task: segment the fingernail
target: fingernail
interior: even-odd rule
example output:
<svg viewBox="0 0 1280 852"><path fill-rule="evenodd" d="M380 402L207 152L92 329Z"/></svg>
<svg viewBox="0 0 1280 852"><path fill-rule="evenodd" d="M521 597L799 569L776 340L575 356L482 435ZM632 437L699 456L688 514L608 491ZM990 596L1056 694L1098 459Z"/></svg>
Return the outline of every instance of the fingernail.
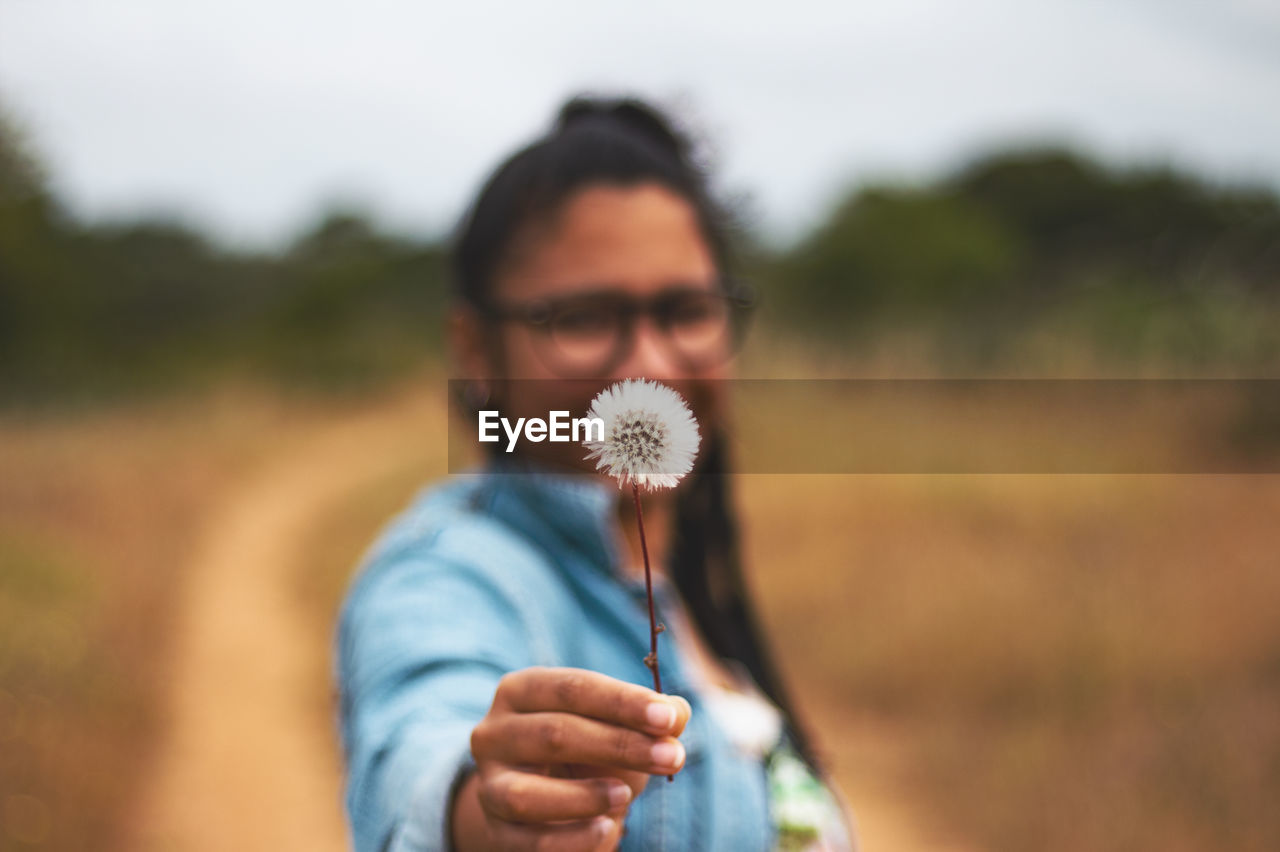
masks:
<svg viewBox="0 0 1280 852"><path fill-rule="evenodd" d="M610 806L614 808L627 804L631 800L632 794L631 789L626 783L613 783L609 785L607 793Z"/></svg>
<svg viewBox="0 0 1280 852"><path fill-rule="evenodd" d="M600 816L595 819L593 826L593 832L596 838L601 840L608 836L613 829L615 824L611 818L604 816Z"/></svg>
<svg viewBox="0 0 1280 852"><path fill-rule="evenodd" d="M665 768L675 768L683 761L684 749L679 743L671 742L661 742L654 745L651 750L651 761L654 766Z"/></svg>
<svg viewBox="0 0 1280 852"><path fill-rule="evenodd" d="M675 723L677 715L675 708L664 702L652 702L646 709L646 720L652 727L662 729L670 729Z"/></svg>

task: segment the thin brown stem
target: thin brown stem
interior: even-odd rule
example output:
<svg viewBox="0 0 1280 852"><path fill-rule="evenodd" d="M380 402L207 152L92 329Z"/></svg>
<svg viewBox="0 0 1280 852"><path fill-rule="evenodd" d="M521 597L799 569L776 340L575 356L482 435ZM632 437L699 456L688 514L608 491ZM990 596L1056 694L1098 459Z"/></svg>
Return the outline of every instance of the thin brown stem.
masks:
<svg viewBox="0 0 1280 852"><path fill-rule="evenodd" d="M649 656L645 658L645 664L653 673L655 691L662 692L661 681L658 664L657 643L658 631L656 619L652 586L651 571L643 520L638 484L633 483L632 487L638 526L640 542L644 565L648 610L651 633L651 647Z"/></svg>
<svg viewBox="0 0 1280 852"><path fill-rule="evenodd" d="M655 691L661 693L662 689L658 660L658 635L661 631L656 620L652 584L650 562L647 548L638 483L632 482L632 488L644 567L648 609L651 635L651 644L650 653L644 660L646 666L652 671ZM666 779L671 782L675 779L669 775Z"/></svg>

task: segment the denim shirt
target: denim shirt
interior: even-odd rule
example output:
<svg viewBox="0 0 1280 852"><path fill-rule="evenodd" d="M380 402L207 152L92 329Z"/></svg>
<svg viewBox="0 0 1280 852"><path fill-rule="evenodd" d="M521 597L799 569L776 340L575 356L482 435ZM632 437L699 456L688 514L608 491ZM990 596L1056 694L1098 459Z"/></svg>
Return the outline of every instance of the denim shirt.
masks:
<svg viewBox="0 0 1280 852"><path fill-rule="evenodd" d="M482 473L459 475L427 490L387 528L365 558L340 612L336 649L342 736L347 768L346 801L356 852L446 850L451 787L470 764L469 734L487 712L502 674L535 665L580 667L646 686L653 680L643 662L650 642L644 582L625 578L613 530L617 489L594 477L489 469ZM628 809L621 850L766 850L773 846L767 781L761 761L736 749L704 710L670 628L657 639L664 690L687 698L694 711L681 739L687 754L685 766L672 783L656 775ZM677 592L655 574L655 601L659 614Z"/></svg>

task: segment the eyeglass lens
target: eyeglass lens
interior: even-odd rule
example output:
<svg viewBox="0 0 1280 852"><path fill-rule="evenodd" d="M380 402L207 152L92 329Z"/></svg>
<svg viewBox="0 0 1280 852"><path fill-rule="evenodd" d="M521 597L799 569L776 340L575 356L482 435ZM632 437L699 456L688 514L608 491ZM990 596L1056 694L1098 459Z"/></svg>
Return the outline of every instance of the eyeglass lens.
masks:
<svg viewBox="0 0 1280 852"><path fill-rule="evenodd" d="M691 291L662 293L647 303L621 296L603 295L568 299L551 306L546 323L546 332L553 349L552 355L561 369L576 372L603 371L611 368L615 361L625 357L633 336L636 321L642 314L650 317L674 355L690 368L705 366L728 357L729 306L724 296L718 293Z"/></svg>

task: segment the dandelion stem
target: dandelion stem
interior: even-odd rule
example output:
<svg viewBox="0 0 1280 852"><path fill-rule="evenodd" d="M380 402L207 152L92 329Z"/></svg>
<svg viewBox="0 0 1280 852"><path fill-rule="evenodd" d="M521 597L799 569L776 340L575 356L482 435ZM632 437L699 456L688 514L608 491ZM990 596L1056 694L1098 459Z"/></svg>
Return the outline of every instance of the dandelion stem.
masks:
<svg viewBox="0 0 1280 852"><path fill-rule="evenodd" d="M645 578L651 638L650 654L645 658L645 665L650 668L653 674L655 691L661 693L662 689L658 661L658 650L657 646L659 630L655 615L650 562L647 548L638 483L632 482L632 488L645 574ZM666 777L670 783L675 779L670 775Z"/></svg>
<svg viewBox="0 0 1280 852"><path fill-rule="evenodd" d="M644 565L648 608L651 632L651 653L645 660L646 666L650 668L653 674L655 691L662 692L661 681L658 665L657 644L658 630L656 620L652 587L651 570L644 529L638 484L633 483L632 488L636 511L640 542Z"/></svg>

